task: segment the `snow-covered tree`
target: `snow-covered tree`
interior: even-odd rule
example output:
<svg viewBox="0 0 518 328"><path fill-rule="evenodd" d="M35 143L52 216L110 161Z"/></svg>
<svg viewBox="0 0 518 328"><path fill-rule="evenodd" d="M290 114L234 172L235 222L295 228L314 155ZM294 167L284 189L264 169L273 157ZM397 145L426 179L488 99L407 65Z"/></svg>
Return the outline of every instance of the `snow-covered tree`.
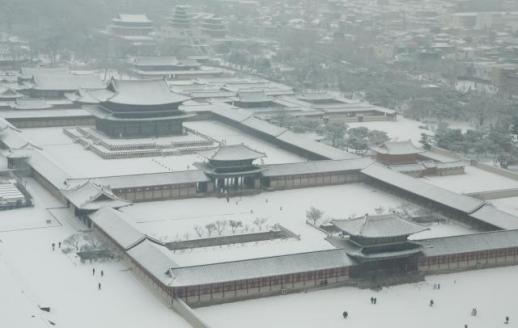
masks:
<svg viewBox="0 0 518 328"><path fill-rule="evenodd" d="M230 220L229 223L230 226L233 234L235 234L236 230L242 227L243 227L243 225L242 221L232 220Z"/></svg>
<svg viewBox="0 0 518 328"><path fill-rule="evenodd" d="M216 224L214 223L210 223L205 226L205 228L207 231L209 237L211 237L214 232L215 230L216 232Z"/></svg>
<svg viewBox="0 0 518 328"><path fill-rule="evenodd" d="M306 218L314 225L316 225L317 221L323 216L324 212L312 206L309 210L306 211Z"/></svg>

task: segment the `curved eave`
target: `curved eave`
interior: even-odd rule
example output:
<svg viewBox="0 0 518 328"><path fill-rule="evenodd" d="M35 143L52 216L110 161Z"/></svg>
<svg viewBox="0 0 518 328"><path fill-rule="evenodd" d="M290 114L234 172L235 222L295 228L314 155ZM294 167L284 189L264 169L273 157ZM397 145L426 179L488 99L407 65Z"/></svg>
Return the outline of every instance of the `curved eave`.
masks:
<svg viewBox="0 0 518 328"><path fill-rule="evenodd" d="M422 247L417 247L414 249L399 251L381 253L365 254L361 251L348 251L347 254L351 257L361 262L396 259L418 254L422 252Z"/></svg>
<svg viewBox="0 0 518 328"><path fill-rule="evenodd" d="M169 106L173 107L173 106L177 107L190 98L186 97L177 97L173 99L166 101L155 102L151 101L143 102L142 100L141 102L130 100L132 101L118 100L117 101L117 96L114 97L106 100L101 103L102 104L109 104L129 106Z"/></svg>
<svg viewBox="0 0 518 328"><path fill-rule="evenodd" d="M254 176L260 174L263 170L262 168L258 168L253 170L240 171L230 172L217 172L214 170L208 167L203 167L202 169L206 175L214 177L235 177L250 176Z"/></svg>
<svg viewBox="0 0 518 328"><path fill-rule="evenodd" d="M196 114L173 115L171 116L149 117L126 118L115 117L110 115L98 115L94 114L97 118L110 121L125 121L129 122L134 121L138 122L139 121L146 121L167 120L183 120L196 116Z"/></svg>
<svg viewBox="0 0 518 328"><path fill-rule="evenodd" d="M93 211L94 210L98 210L104 207L108 207L115 208L115 209L131 205L131 203L123 200L111 200L113 201L109 201L95 202L89 203L78 206L78 209L83 210Z"/></svg>
<svg viewBox="0 0 518 328"><path fill-rule="evenodd" d="M421 229L417 229L414 231L408 233L400 234L395 234L375 235L367 235L369 234L363 235L353 234L346 231L345 232L353 238L372 239L376 239L380 240L385 239L402 238L400 239L407 238L414 234L428 230L430 229L428 228L423 228Z"/></svg>

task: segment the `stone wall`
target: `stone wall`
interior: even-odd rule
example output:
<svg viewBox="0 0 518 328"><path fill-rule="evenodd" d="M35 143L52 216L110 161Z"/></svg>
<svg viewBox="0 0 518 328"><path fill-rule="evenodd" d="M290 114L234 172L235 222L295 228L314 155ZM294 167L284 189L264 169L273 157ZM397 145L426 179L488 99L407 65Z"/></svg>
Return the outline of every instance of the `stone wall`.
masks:
<svg viewBox="0 0 518 328"><path fill-rule="evenodd" d="M275 190L292 189L310 187L343 184L361 182L364 180L363 176L358 172L353 171L353 172L320 173L314 174L292 175L287 176L271 177L270 180L270 185L266 190Z"/></svg>
<svg viewBox="0 0 518 328"><path fill-rule="evenodd" d="M349 276L349 267L292 274L281 276L276 276L238 281L234 281L218 284L187 287L188 288L175 289L175 295L183 299L188 305L196 307L243 300L299 292L311 289L345 285L350 283Z"/></svg>
<svg viewBox="0 0 518 328"><path fill-rule="evenodd" d="M492 250L468 253L452 254L440 256L424 257L420 258L418 264L418 270L426 274L431 274L444 273L480 269L511 265L518 265L518 248L509 248L511 249Z"/></svg>

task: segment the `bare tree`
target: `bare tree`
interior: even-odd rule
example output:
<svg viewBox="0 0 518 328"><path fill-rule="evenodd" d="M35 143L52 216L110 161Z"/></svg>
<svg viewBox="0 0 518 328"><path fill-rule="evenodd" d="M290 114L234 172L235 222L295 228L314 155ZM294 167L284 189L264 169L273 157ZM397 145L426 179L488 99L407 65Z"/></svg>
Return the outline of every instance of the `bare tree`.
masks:
<svg viewBox="0 0 518 328"><path fill-rule="evenodd" d="M233 234L235 234L236 230L242 227L243 227L243 225L242 221L230 220L229 223L230 226Z"/></svg>
<svg viewBox="0 0 518 328"><path fill-rule="evenodd" d="M214 232L215 230L216 232L216 224L214 223L210 223L205 226L205 228L207 231L209 237L211 237Z"/></svg>
<svg viewBox="0 0 518 328"><path fill-rule="evenodd" d="M221 236L225 230L226 226L228 225L228 221L224 221L218 220L215 224L217 233Z"/></svg>
<svg viewBox="0 0 518 328"><path fill-rule="evenodd" d="M203 235L203 228L200 226L196 225L195 224L194 229L198 237L201 238Z"/></svg>
<svg viewBox="0 0 518 328"><path fill-rule="evenodd" d="M314 225L316 225L317 221L323 216L324 212L312 206L309 210L306 211L306 218Z"/></svg>
<svg viewBox="0 0 518 328"><path fill-rule="evenodd" d="M267 219L265 218L261 218L257 217L253 222L253 224L260 230L258 231L262 231L262 228L265 223L266 223Z"/></svg>

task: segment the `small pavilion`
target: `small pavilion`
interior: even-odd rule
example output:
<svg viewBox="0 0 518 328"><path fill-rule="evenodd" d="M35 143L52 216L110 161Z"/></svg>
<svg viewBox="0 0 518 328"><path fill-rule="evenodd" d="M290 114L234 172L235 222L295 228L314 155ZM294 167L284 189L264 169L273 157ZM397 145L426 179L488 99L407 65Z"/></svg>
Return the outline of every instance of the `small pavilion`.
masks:
<svg viewBox="0 0 518 328"><path fill-rule="evenodd" d="M253 162L266 156L265 154L254 150L243 144L237 145L225 145L213 150L200 153L199 154L208 160L198 166L213 180L216 191L220 192L229 193L256 189L260 189L260 181L262 169Z"/></svg>
<svg viewBox="0 0 518 328"><path fill-rule="evenodd" d="M423 153L425 151L417 147L409 140L405 141L388 141L381 145L376 147L372 147L371 150L376 154L376 158L378 161L388 165L397 164L414 164L418 162L419 158L419 154Z"/></svg>
<svg viewBox="0 0 518 328"><path fill-rule="evenodd" d="M129 202L120 198L113 193L109 187L99 185L90 181L86 181L63 191L62 192L67 202L67 206L74 214L77 217L88 226L92 225L88 216L94 212L104 207L109 207L117 209L129 205Z"/></svg>
<svg viewBox="0 0 518 328"><path fill-rule="evenodd" d="M395 214L373 216L367 215L358 218L332 221L333 225L340 231L343 236L349 236L344 243L347 254L359 263L351 273L351 277L367 279L393 275L417 272L417 259L422 250L422 246L409 240L408 236L428 229L413 223Z"/></svg>

